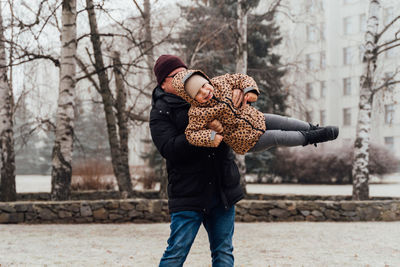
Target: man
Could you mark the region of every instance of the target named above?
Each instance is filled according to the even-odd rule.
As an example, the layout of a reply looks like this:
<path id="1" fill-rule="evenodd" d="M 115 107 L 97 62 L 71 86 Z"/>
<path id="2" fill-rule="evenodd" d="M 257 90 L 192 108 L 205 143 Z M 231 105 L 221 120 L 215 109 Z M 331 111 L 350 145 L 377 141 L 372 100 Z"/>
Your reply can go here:
<path id="1" fill-rule="evenodd" d="M 234 162 L 234 155 L 228 146 L 223 142 L 216 148 L 195 147 L 189 144 L 184 133 L 188 122 L 188 112 L 190 105 L 176 94 L 172 81 L 175 74 L 188 68 L 178 57 L 170 55 L 162 55 L 157 60 L 154 67 L 154 72 L 157 79 L 158 85 L 153 91 L 152 100 L 152 108 L 150 116 L 150 128 L 153 141 L 162 156 L 166 159 L 168 175 L 168 203 L 171 216 L 170 233 L 167 247 L 160 261 L 160 266 L 182 266 L 187 256 L 201 224 L 203 224 L 208 234 L 210 245 L 213 266 L 233 266 L 234 262 L 232 241 L 235 213 L 234 204 L 244 197 L 240 182 L 240 177 L 237 166 Z M 217 120 L 209 124 L 210 129 L 220 132 L 222 127 Z M 240 90 L 235 90 L 234 102 L 239 103 L 244 98 Z"/>

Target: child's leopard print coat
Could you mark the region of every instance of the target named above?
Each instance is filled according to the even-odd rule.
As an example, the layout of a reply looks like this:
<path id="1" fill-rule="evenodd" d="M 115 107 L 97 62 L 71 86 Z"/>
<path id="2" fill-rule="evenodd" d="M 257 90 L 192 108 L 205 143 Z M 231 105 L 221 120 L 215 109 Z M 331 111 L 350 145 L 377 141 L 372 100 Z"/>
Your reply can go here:
<path id="1" fill-rule="evenodd" d="M 246 92 L 251 91 L 260 94 L 257 85 L 253 78 L 243 74 L 227 74 L 210 79 L 202 72 L 198 70 L 185 70 L 175 75 L 172 83 L 176 90 L 177 94 L 192 105 L 188 113 L 189 119 L 189 123 L 185 131 L 187 140 L 193 145 L 207 147 L 212 147 L 211 134 L 212 136 L 212 130 L 206 128 L 207 124 L 215 119 L 219 120 L 223 126 L 223 141 L 229 145 L 237 154 L 244 154 L 255 145 L 259 138 L 266 130 L 264 114 L 247 104 L 244 108 L 236 108 L 232 102 L 233 89 L 240 89 Z M 201 104 L 189 96 L 184 89 L 184 83 L 194 73 L 202 75 L 207 78 L 215 89 L 213 98 L 206 103 Z"/>

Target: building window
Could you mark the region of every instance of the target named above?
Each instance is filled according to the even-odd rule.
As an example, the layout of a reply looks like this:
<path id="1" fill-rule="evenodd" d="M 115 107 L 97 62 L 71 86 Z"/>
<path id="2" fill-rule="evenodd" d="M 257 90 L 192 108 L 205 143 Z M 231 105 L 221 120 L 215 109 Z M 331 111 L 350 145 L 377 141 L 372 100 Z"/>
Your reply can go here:
<path id="1" fill-rule="evenodd" d="M 351 47 L 346 47 L 344 48 L 343 49 L 343 63 L 344 65 L 348 65 L 351 64 L 351 60 L 352 54 Z"/>
<path id="2" fill-rule="evenodd" d="M 306 98 L 308 99 L 312 99 L 313 95 L 313 88 L 312 83 L 307 83 L 306 86 Z"/>
<path id="3" fill-rule="evenodd" d="M 325 51 L 322 51 L 320 54 L 320 67 L 321 69 L 325 69 L 326 67 L 326 55 Z"/>
<path id="4" fill-rule="evenodd" d="M 306 117 L 306 121 L 308 122 L 312 122 L 313 118 L 312 120 L 313 115 L 312 117 L 312 111 L 306 111 L 305 115 Z"/>
<path id="5" fill-rule="evenodd" d="M 315 68 L 314 67 L 312 56 L 311 54 L 307 54 L 306 57 L 306 66 L 307 70 L 311 70 Z"/>
<path id="6" fill-rule="evenodd" d="M 385 123 L 388 124 L 392 124 L 394 117 L 394 111 L 395 113 L 394 105 L 392 104 L 388 105 L 385 105 Z"/>
<path id="7" fill-rule="evenodd" d="M 351 95 L 351 78 L 344 78 L 343 81 L 343 95 Z"/>
<path id="8" fill-rule="evenodd" d="M 316 4 L 315 1 L 311 0 L 312 1 L 308 0 L 310 1 L 306 1 L 306 9 L 307 13 L 311 13 L 315 12 L 316 8 Z"/>
<path id="9" fill-rule="evenodd" d="M 316 40 L 316 30 L 315 26 L 311 25 L 307 25 L 306 32 L 307 30 L 307 41 L 310 42 L 315 42 Z"/>
<path id="10" fill-rule="evenodd" d="M 359 32 L 362 33 L 366 32 L 367 26 L 366 14 L 361 14 L 359 17 Z"/>
<path id="11" fill-rule="evenodd" d="M 325 98 L 326 96 L 326 89 L 327 91 L 326 85 L 326 81 L 321 81 L 320 84 L 320 96 L 321 98 Z"/>
<path id="12" fill-rule="evenodd" d="M 395 48 L 391 48 L 391 49 L 386 50 L 384 53 L 386 59 L 390 59 L 394 57 L 395 55 L 394 50 L 395 52 Z M 386 40 L 384 43 L 391 42 L 388 40 Z"/>
<path id="13" fill-rule="evenodd" d="M 322 11 L 324 10 L 324 6 L 322 1 L 320 0 L 305 0 L 305 5 L 307 14 L 308 13 L 313 13 L 317 11 Z"/>
<path id="14" fill-rule="evenodd" d="M 343 18 L 343 34 L 345 35 L 349 35 L 354 33 L 353 28 L 352 17 L 347 17 Z"/>
<path id="15" fill-rule="evenodd" d="M 387 25 L 395 18 L 394 13 L 394 9 L 393 7 L 389 7 L 384 9 L 384 15 L 383 13 L 384 19 L 384 25 Z"/>
<path id="16" fill-rule="evenodd" d="M 394 81 L 394 76 L 395 76 L 393 72 L 386 72 L 385 74 L 384 83 L 388 84 L 389 83 Z M 394 90 L 394 86 L 396 85 L 392 84 L 391 85 L 387 85 L 386 88 L 387 90 L 392 91 Z"/>
<path id="17" fill-rule="evenodd" d="M 326 125 L 326 112 L 325 110 L 321 110 L 320 113 L 320 125 L 322 126 Z"/>
<path id="18" fill-rule="evenodd" d="M 384 141 L 385 145 L 388 149 L 393 151 L 394 149 L 394 137 L 390 136 L 391 137 L 384 137 Z"/>
<path id="19" fill-rule="evenodd" d="M 325 25 L 323 22 L 320 27 L 320 39 L 321 41 L 325 41 L 326 39 L 326 32 Z"/>
<path id="20" fill-rule="evenodd" d="M 343 125 L 346 126 L 350 126 L 351 124 L 351 109 L 349 108 L 344 108 L 343 111 Z"/>

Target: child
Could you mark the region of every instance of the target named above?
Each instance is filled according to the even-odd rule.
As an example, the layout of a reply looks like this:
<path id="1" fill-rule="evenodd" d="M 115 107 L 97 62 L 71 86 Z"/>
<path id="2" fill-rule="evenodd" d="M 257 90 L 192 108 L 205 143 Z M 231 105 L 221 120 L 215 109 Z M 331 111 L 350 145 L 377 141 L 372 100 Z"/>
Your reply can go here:
<path id="1" fill-rule="evenodd" d="M 227 74 L 210 79 L 200 70 L 184 70 L 174 75 L 173 84 L 177 94 L 192 105 L 188 113 L 189 122 L 185 132 L 187 140 L 194 146 L 215 147 L 223 140 L 238 154 L 262 151 L 274 146 L 297 146 L 318 143 L 336 139 L 338 135 L 338 128 L 330 126 L 326 127 L 317 127 L 303 121 L 273 114 L 263 114 L 245 102 L 253 102 L 257 100 L 259 92 L 256 82 L 249 76 L 242 74 Z M 243 91 L 245 100 L 240 108 L 233 103 L 233 89 L 239 89 Z M 206 128 L 207 124 L 217 119 L 223 125 L 223 132 L 216 132 Z"/>

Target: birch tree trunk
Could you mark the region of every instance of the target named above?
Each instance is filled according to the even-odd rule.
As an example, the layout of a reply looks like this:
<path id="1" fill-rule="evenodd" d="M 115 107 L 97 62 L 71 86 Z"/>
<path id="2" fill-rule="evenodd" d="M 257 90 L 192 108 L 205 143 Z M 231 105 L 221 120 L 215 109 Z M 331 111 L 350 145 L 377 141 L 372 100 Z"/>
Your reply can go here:
<path id="1" fill-rule="evenodd" d="M 145 33 L 145 40 L 144 47 L 146 55 L 146 60 L 149 70 L 149 77 L 153 80 L 154 75 L 153 75 L 152 71 L 154 63 L 154 62 L 153 42 L 152 38 L 151 17 L 151 9 L 150 0 L 144 0 L 144 10 L 143 14 Z"/>
<path id="2" fill-rule="evenodd" d="M 365 43 L 366 49 L 363 61 L 363 75 L 361 76 L 360 83 L 359 114 L 358 112 L 356 137 L 354 145 L 354 155 L 352 171 L 353 181 L 353 194 L 352 198 L 355 200 L 365 200 L 369 199 L 369 172 L 368 168 L 369 160 L 369 142 L 371 126 L 371 115 L 373 99 L 373 82 L 375 74 L 377 57 L 377 38 L 380 9 L 380 0 L 371 0 L 369 6 L 369 13 L 367 25 L 367 31 L 365 37 Z"/>
<path id="3" fill-rule="evenodd" d="M 150 80 L 145 89 L 151 94 L 154 87 L 155 81 L 153 73 L 154 58 L 153 47 L 152 33 L 151 22 L 151 7 L 150 0 L 143 0 L 143 9 L 142 18 L 143 16 L 145 34 L 144 47 L 145 58 L 148 71 L 148 76 Z M 150 131 L 149 123 L 144 124 L 145 130 L 145 134 L 142 138 L 145 142 L 142 142 L 143 147 L 141 153 L 145 155 L 146 154 L 150 153 L 152 146 L 151 136 Z M 149 169 L 149 160 L 148 158 L 144 160 L 144 165 Z M 163 181 L 161 177 L 160 183 L 161 181 L 161 186 L 160 190 L 162 190 L 163 182 L 167 184 L 167 181 Z M 149 116 L 148 114 L 145 115 Z"/>
<path id="4" fill-rule="evenodd" d="M 242 0 L 238 0 L 237 5 L 237 13 L 238 17 L 237 22 L 238 36 L 236 54 L 236 73 L 240 73 L 247 74 L 247 12 L 244 7 L 247 1 Z M 245 176 L 246 172 L 245 156 L 236 154 L 236 162 L 238 166 L 241 177 L 240 183 L 241 183 L 243 189 L 245 194 L 247 193 Z"/>
<path id="5" fill-rule="evenodd" d="M 53 200 L 65 200 L 69 199 L 72 170 L 72 157 L 73 147 L 74 125 L 74 109 L 75 87 L 76 82 L 75 73 L 75 62 L 74 57 L 76 53 L 76 0 L 64 0 L 62 4 L 62 23 L 61 44 L 62 42 L 60 65 L 60 74 L 59 91 L 57 113 L 56 123 L 55 142 L 52 155 L 52 190 L 51 194 Z"/>
<path id="6" fill-rule="evenodd" d="M 0 4 L 0 143 L 1 159 L 0 166 L 1 170 L 0 177 L 0 201 L 16 201 L 15 171 L 15 156 L 14 149 L 13 126 L 12 113 L 13 115 L 12 100 L 12 92 L 7 75 L 7 66 L 5 49 L 4 34 L 1 3 Z"/>
<path id="7" fill-rule="evenodd" d="M 155 77 L 153 74 L 154 54 L 151 23 L 151 7 L 150 0 L 144 0 L 144 10 L 143 15 L 145 30 L 145 42 L 146 60 L 149 71 L 148 77 L 150 77 L 151 81 L 151 85 L 155 84 Z M 160 188 L 159 197 L 165 199 L 167 198 L 167 192 L 168 180 L 166 168 L 166 162 L 164 158 L 162 161 L 162 169 L 160 173 Z M 147 124 L 146 129 L 147 135 L 146 133 L 145 139 L 150 141 L 145 143 L 144 151 L 148 153 L 151 149 L 151 139 L 149 124 Z M 145 161 L 146 166 L 149 166 L 149 161 Z M 154 88 L 150 87 L 151 91 Z"/>
<path id="8" fill-rule="evenodd" d="M 132 185 L 130 175 L 125 170 L 129 170 L 129 166 L 123 166 L 124 162 L 121 158 L 120 145 L 117 130 L 117 123 L 115 114 L 113 109 L 114 105 L 114 100 L 109 85 L 109 80 L 106 73 L 103 58 L 101 47 L 101 43 L 98 31 L 96 16 L 94 9 L 93 0 L 86 0 L 88 14 L 91 34 L 90 38 L 93 46 L 94 56 L 95 60 L 94 65 L 100 84 L 99 86 L 105 113 L 108 134 L 113 168 L 114 173 L 116 177 L 119 188 L 119 190 L 124 198 L 133 194 Z"/>

